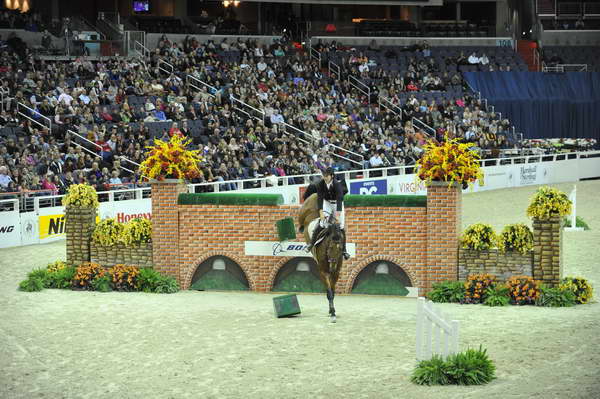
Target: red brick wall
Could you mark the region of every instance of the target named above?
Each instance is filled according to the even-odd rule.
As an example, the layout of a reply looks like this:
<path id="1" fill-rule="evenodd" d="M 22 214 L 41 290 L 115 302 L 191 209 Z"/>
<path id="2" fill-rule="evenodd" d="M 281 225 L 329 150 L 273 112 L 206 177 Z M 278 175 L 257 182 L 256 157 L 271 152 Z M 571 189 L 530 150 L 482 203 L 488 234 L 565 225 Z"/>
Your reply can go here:
<path id="1" fill-rule="evenodd" d="M 179 271 L 178 254 L 179 232 L 177 200 L 179 193 L 188 192 L 184 183 L 164 182 L 156 182 L 152 183 L 153 249 L 153 259 L 154 269 L 162 273 L 170 275 L 178 279 L 179 277 Z"/>
<path id="2" fill-rule="evenodd" d="M 278 271 L 290 258 L 267 256 L 245 256 L 244 251 L 244 241 L 278 241 L 275 222 L 286 217 L 296 218 L 299 205 L 273 206 L 185 205 L 176 205 L 176 197 L 182 188 L 174 185 L 168 190 L 164 184 L 153 185 L 154 256 L 155 269 L 175 275 L 184 290 L 189 288 L 193 274 L 201 263 L 212 256 L 219 255 L 227 256 L 239 264 L 249 281 L 250 289 L 263 292 L 270 291 Z M 345 262 L 336 289 L 337 293 L 347 293 L 351 291 L 355 279 L 362 269 L 372 262 L 383 260 L 398 264 L 409 277 L 413 287 L 419 287 L 421 296 L 428 290 L 433 282 L 447 280 L 456 280 L 458 276 L 457 261 L 458 238 L 460 233 L 461 192 L 456 188 L 429 186 L 428 208 L 368 207 L 346 208 L 347 241 L 356 244 L 356 256 Z M 298 234 L 296 241 L 303 241 L 302 235 Z"/>
<path id="3" fill-rule="evenodd" d="M 458 275 L 458 248 L 461 228 L 462 206 L 462 193 L 457 186 L 448 187 L 447 183 L 433 183 L 428 185 L 427 202 L 427 223 L 429 227 L 427 234 L 427 272 L 422 284 L 426 292 L 430 289 L 433 283 L 448 280 L 456 280 Z"/>

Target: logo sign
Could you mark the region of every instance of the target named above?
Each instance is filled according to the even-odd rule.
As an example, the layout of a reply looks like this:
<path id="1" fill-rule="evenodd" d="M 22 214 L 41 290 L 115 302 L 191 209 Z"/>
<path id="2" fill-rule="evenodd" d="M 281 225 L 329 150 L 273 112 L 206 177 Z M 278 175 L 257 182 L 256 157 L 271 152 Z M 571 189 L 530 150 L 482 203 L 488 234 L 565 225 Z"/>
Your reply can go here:
<path id="1" fill-rule="evenodd" d="M 387 194 L 387 180 L 375 180 L 371 181 L 350 182 L 350 194 L 369 195 L 380 194 Z"/>
<path id="2" fill-rule="evenodd" d="M 14 225 L 10 226 L 0 226 L 0 233 L 11 233 L 14 229 Z"/>
<path id="3" fill-rule="evenodd" d="M 306 251 L 307 245 L 303 242 L 284 242 L 262 241 L 244 241 L 245 251 L 245 255 L 250 256 L 266 256 L 289 257 L 312 257 L 311 253 Z M 356 245 L 353 243 L 347 243 L 346 245 L 348 253 L 354 258 L 356 255 Z"/>
<path id="4" fill-rule="evenodd" d="M 513 40 L 509 39 L 497 39 L 496 42 L 496 46 L 501 47 L 513 47 Z"/>
<path id="5" fill-rule="evenodd" d="M 408 182 L 399 182 L 399 194 L 414 194 L 425 195 L 427 192 L 427 188 L 424 181 L 420 181 L 416 182 L 414 181 Z"/>
<path id="6" fill-rule="evenodd" d="M 520 185 L 536 184 L 537 178 L 537 165 L 531 165 L 529 166 L 522 166 L 521 165 L 519 174 L 520 176 Z"/>
<path id="7" fill-rule="evenodd" d="M 39 216 L 39 236 L 40 240 L 61 237 L 65 237 L 65 218 L 64 214 L 55 214 L 53 215 L 49 215 Z M 98 216 L 96 218 L 96 224 L 100 220 Z"/>
<path id="8" fill-rule="evenodd" d="M 151 212 L 143 213 L 131 214 L 127 214 L 123 212 L 118 212 L 116 216 L 116 220 L 120 223 L 125 223 L 133 219 L 139 218 L 143 218 L 151 220 L 152 216 Z"/>

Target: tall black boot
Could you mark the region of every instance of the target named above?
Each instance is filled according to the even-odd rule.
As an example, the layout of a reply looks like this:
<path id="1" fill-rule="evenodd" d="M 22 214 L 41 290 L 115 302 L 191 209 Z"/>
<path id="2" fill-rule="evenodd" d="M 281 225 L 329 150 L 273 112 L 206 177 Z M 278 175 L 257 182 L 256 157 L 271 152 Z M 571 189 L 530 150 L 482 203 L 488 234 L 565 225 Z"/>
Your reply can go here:
<path id="1" fill-rule="evenodd" d="M 342 229 L 343 235 L 343 256 L 345 260 L 348 260 L 350 258 L 350 254 L 347 252 L 346 245 L 346 234 L 345 229 Z"/>
<path id="2" fill-rule="evenodd" d="M 310 252 L 316 243 L 317 239 L 318 238 L 320 233 L 323 229 L 319 223 L 316 227 L 311 238 L 311 243 L 307 246 L 306 251 L 309 252 Z"/>

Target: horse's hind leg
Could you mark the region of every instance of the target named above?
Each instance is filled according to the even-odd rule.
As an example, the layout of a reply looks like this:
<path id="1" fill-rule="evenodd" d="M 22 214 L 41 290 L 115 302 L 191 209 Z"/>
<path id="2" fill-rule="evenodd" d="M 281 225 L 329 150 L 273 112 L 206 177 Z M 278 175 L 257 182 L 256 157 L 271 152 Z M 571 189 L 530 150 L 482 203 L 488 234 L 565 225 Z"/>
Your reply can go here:
<path id="1" fill-rule="evenodd" d="M 329 313 L 331 320 L 331 322 L 336 322 L 336 314 L 334 305 L 335 289 L 335 283 L 332 283 L 332 276 L 328 274 L 327 279 L 327 297 L 329 301 Z"/>

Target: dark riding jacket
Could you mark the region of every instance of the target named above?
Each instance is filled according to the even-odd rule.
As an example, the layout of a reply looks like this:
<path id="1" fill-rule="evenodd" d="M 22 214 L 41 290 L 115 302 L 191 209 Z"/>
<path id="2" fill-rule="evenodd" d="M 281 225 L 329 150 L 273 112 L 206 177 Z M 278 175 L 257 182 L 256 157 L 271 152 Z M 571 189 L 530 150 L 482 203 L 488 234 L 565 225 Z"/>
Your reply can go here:
<path id="1" fill-rule="evenodd" d="M 340 182 L 335 179 L 333 179 L 331 184 L 328 188 L 324 178 L 317 184 L 318 204 L 319 210 L 323 209 L 323 201 L 326 200 L 332 202 L 336 202 L 336 207 L 338 212 L 341 212 L 343 208 L 343 204 L 344 190 Z"/>

